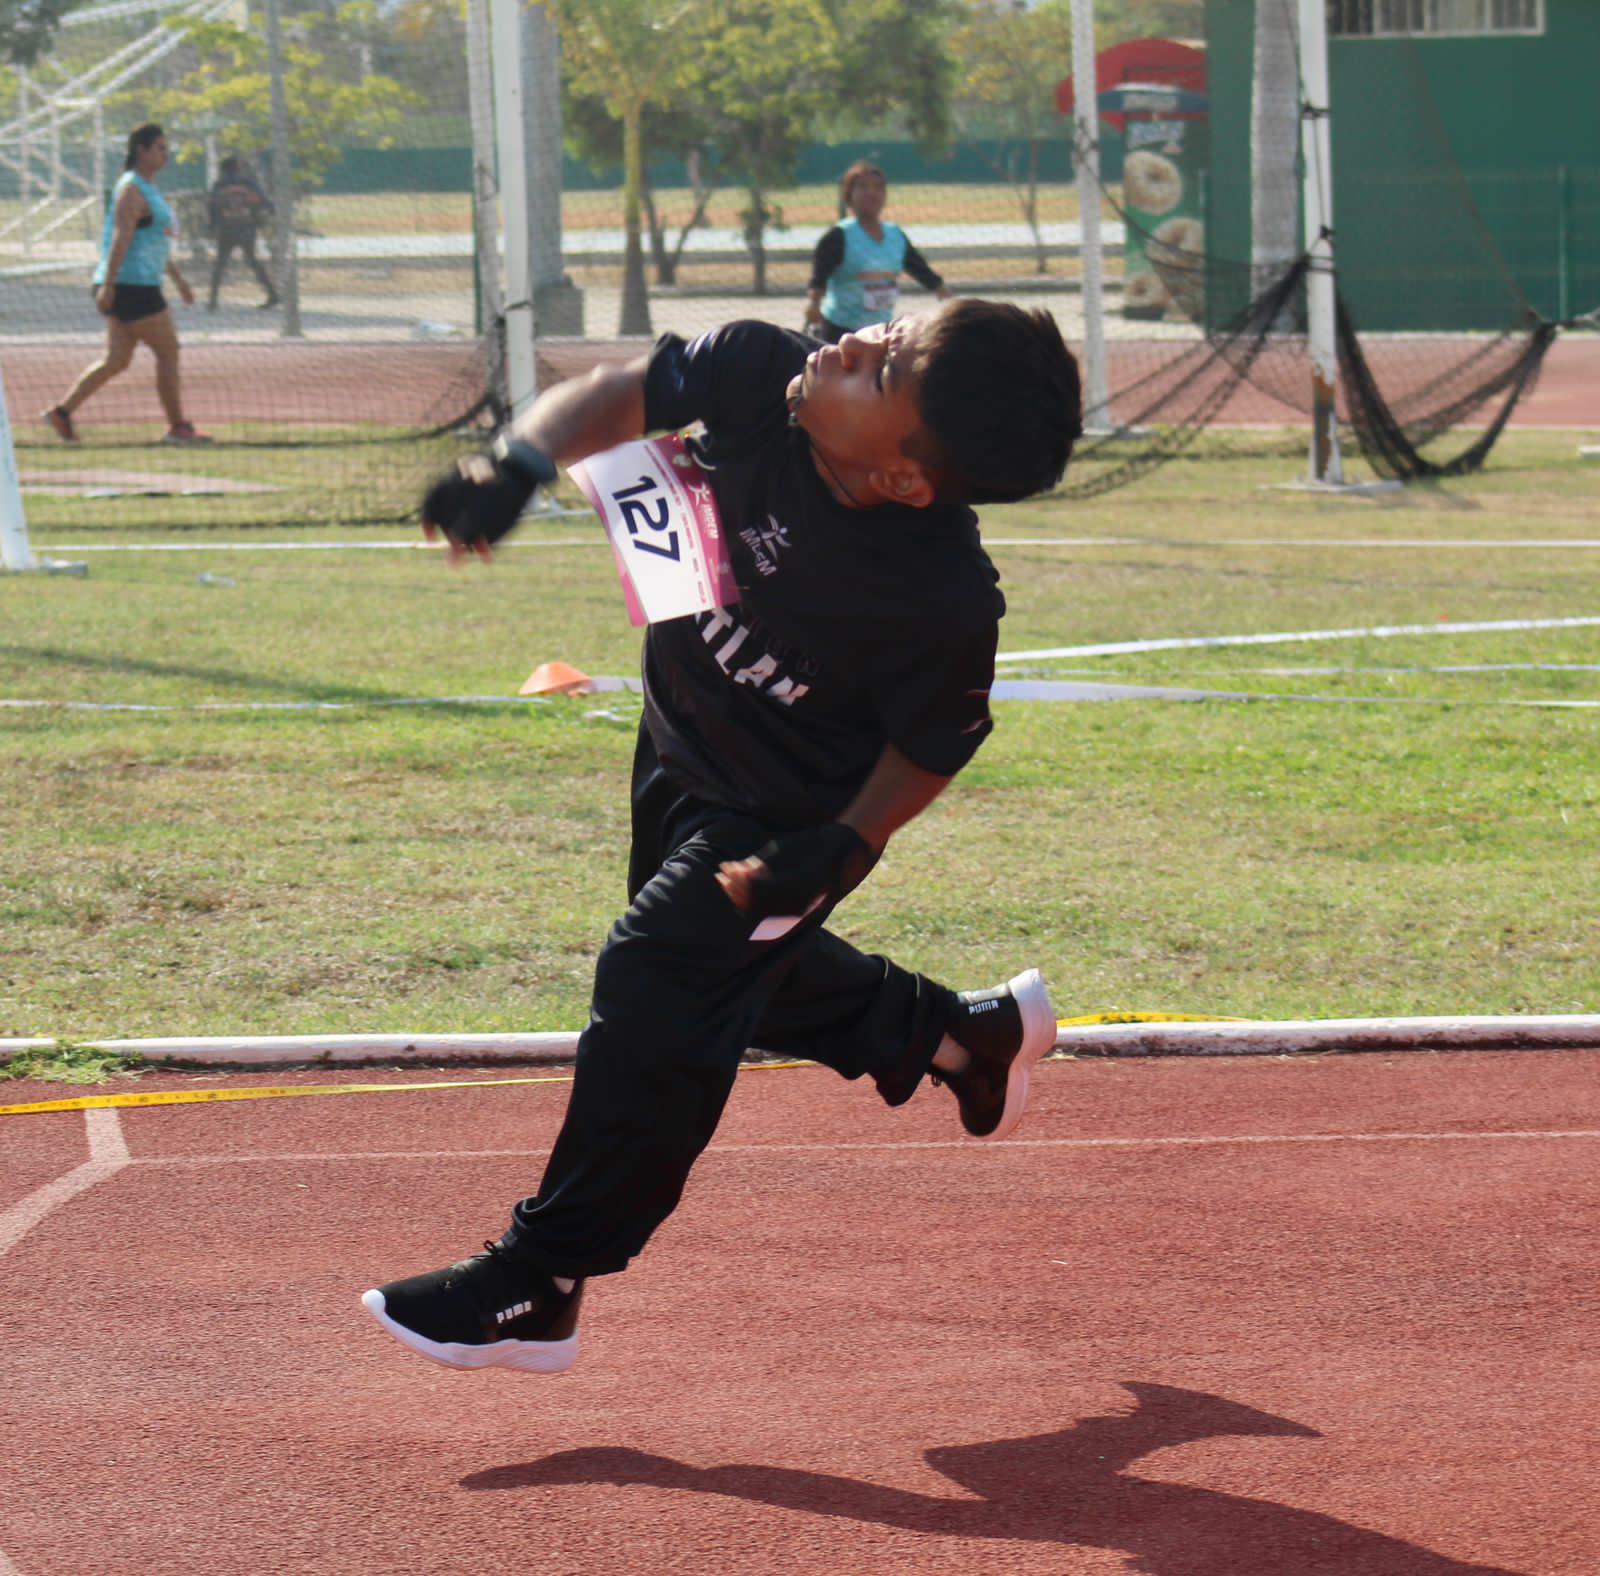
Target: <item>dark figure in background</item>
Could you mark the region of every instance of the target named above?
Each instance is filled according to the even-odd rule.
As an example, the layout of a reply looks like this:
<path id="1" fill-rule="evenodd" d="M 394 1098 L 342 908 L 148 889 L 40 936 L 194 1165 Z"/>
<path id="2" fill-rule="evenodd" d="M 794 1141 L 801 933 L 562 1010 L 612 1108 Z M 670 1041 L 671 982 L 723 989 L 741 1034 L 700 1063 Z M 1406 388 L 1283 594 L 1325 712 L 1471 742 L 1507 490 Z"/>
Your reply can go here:
<path id="1" fill-rule="evenodd" d="M 224 157 L 208 198 L 208 211 L 215 247 L 207 310 L 217 311 L 219 291 L 228 262 L 237 249 L 267 294 L 259 307 L 265 311 L 279 304 L 272 280 L 255 253 L 259 227 L 271 213 L 273 206 L 248 168 L 237 156 Z"/>

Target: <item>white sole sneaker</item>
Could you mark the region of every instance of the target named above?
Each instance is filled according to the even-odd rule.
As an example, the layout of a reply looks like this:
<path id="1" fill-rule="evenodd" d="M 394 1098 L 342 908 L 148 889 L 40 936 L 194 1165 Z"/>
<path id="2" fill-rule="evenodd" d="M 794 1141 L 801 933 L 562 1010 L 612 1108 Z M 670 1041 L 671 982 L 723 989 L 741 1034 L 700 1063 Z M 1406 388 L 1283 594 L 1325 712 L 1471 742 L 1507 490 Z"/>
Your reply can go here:
<path id="1" fill-rule="evenodd" d="M 434 1341 L 402 1325 L 387 1314 L 384 1293 L 376 1288 L 362 1293 L 361 1302 L 380 1325 L 410 1350 L 442 1366 L 458 1370 L 478 1370 L 495 1367 L 524 1372 L 553 1373 L 565 1371 L 575 1363 L 579 1354 L 579 1337 L 577 1332 L 562 1340 L 542 1342 L 508 1339 L 486 1344 L 472 1344 Z"/>
<path id="2" fill-rule="evenodd" d="M 978 1141 L 993 1142 L 1008 1137 L 1018 1126 L 1024 1113 L 1030 1089 L 1032 1068 L 1054 1046 L 1057 1026 L 1042 975 L 1038 969 L 1029 969 L 1008 981 L 1008 987 L 1018 1006 L 1022 1024 L 1022 1044 L 1008 1071 L 1006 1095 L 1001 1117 L 994 1130 Z"/>

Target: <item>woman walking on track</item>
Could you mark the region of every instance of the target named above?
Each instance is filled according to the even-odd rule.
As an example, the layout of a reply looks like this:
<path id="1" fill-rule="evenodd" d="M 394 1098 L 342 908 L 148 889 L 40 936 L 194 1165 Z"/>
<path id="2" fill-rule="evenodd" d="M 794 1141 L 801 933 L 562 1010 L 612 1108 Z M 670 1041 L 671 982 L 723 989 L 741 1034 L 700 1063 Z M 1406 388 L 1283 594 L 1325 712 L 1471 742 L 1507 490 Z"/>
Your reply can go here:
<path id="1" fill-rule="evenodd" d="M 644 643 L 644 711 L 634 759 L 629 904 L 601 950 L 567 1111 L 537 1194 L 514 1205 L 508 1231 L 486 1251 L 442 1270 L 371 1288 L 363 1304 L 408 1349 L 449 1367 L 556 1372 L 574 1361 L 583 1280 L 622 1271 L 676 1206 L 691 1169 L 716 1129 L 746 1046 L 820 1062 L 848 1079 L 868 1077 L 885 1105 L 903 1105 L 925 1078 L 948 1085 L 961 1125 L 974 1139 L 1004 1139 L 1022 1118 L 1032 1066 L 1055 1042 L 1056 1024 L 1039 971 L 1026 969 L 1003 986 L 963 993 L 855 947 L 825 925 L 833 908 L 867 877 L 893 833 L 929 806 L 992 731 L 988 707 L 1003 600 L 970 504 L 1024 498 L 1058 482 L 1082 423 L 1077 369 L 1050 315 L 969 298 L 825 345 L 765 323 L 738 322 L 689 342 L 668 333 L 647 357 L 548 389 L 493 446 L 440 477 L 423 502 L 423 521 L 462 554 L 488 555 L 558 468 L 652 433 L 704 427 L 671 462 L 717 514 L 730 565 L 721 605 L 651 623 Z M 654 555 L 674 560 L 684 525 L 648 478 L 609 495 Z M 645 464 L 626 450 L 614 461 L 631 475 Z"/>
<path id="2" fill-rule="evenodd" d="M 944 301 L 951 293 L 898 226 L 881 218 L 887 195 L 886 177 L 876 165 L 860 160 L 847 170 L 841 182 L 842 200 L 853 216 L 826 231 L 815 248 L 805 316 L 805 331 L 830 343 L 837 343 L 844 333 L 892 320 L 898 298 L 898 275 L 905 272 Z"/>
<path id="3" fill-rule="evenodd" d="M 149 122 L 134 129 L 128 138 L 125 171 L 114 187 L 103 230 L 100 261 L 93 276 L 95 305 L 107 320 L 107 343 L 102 359 L 84 371 L 67 395 L 41 416 L 64 442 L 78 439 L 73 413 L 105 384 L 127 369 L 139 344 L 149 346 L 157 361 L 157 392 L 169 424 L 163 441 L 178 444 L 210 442 L 183 414 L 180 387 L 178 337 L 174 321 L 161 287 L 164 276 L 171 278 L 186 306 L 194 304 L 193 290 L 170 255 L 176 227 L 173 210 L 153 181 L 169 160 L 168 142 L 160 126 Z"/>

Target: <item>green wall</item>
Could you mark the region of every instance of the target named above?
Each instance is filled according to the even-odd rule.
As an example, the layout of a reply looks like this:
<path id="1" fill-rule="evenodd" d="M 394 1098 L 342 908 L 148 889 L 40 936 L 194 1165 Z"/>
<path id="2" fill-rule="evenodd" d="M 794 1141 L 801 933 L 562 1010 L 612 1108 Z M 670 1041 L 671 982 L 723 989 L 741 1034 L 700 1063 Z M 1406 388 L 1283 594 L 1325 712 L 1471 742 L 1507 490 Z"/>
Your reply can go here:
<path id="1" fill-rule="evenodd" d="M 1341 287 L 1359 325 L 1364 329 L 1433 330 L 1505 327 L 1523 297 L 1543 316 L 1556 317 L 1600 306 L 1600 109 L 1594 79 L 1600 64 L 1600 4 L 1593 0 L 1547 0 L 1545 36 L 1330 40 L 1335 228 Z M 1239 260 L 1249 256 L 1249 117 L 1253 0 L 1212 0 L 1208 7 L 1213 163 L 1209 233 L 1211 250 Z"/>

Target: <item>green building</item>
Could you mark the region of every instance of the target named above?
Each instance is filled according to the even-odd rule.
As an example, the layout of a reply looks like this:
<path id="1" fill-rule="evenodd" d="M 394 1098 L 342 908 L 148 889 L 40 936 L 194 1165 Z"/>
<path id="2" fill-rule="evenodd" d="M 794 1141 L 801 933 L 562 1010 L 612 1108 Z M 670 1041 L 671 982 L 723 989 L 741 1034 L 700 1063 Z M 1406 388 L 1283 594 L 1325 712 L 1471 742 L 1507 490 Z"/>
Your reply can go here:
<path id="1" fill-rule="evenodd" d="M 1505 328 L 1524 304 L 1557 321 L 1600 306 L 1600 0 L 1328 0 L 1336 252 L 1342 291 L 1363 331 L 1432 331 Z M 1255 0 L 1210 0 L 1207 9 L 1212 161 L 1207 218 L 1208 250 L 1217 257 L 1250 258 L 1250 108 Z M 1226 309 L 1225 287 L 1213 306 Z"/>

